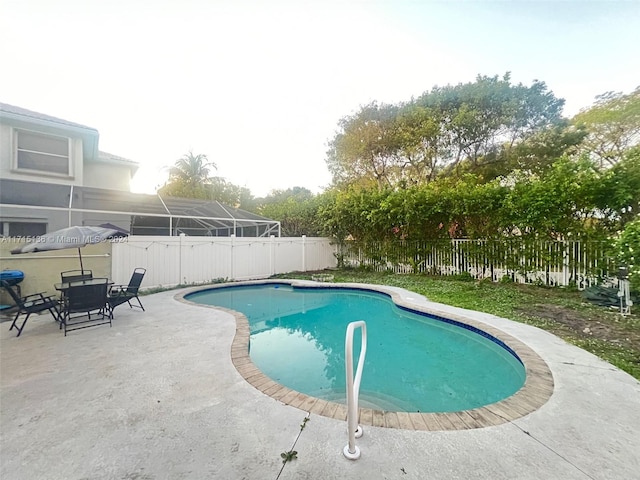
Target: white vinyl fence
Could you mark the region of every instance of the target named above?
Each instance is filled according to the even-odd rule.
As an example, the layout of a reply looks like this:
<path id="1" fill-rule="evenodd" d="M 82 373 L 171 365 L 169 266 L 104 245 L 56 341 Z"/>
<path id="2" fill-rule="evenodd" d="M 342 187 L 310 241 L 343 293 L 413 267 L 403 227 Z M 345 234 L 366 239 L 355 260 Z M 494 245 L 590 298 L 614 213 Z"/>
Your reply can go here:
<path id="1" fill-rule="evenodd" d="M 250 237 L 141 236 L 131 236 L 120 242 L 114 242 L 112 246 L 112 277 L 115 283 L 127 284 L 134 268 L 141 267 L 148 269 L 141 287 L 146 288 L 184 284 L 195 284 L 225 280 L 242 280 L 266 278 L 275 274 L 297 271 L 312 271 L 336 267 L 335 248 L 327 238 L 307 237 L 276 237 L 260 238 Z"/>

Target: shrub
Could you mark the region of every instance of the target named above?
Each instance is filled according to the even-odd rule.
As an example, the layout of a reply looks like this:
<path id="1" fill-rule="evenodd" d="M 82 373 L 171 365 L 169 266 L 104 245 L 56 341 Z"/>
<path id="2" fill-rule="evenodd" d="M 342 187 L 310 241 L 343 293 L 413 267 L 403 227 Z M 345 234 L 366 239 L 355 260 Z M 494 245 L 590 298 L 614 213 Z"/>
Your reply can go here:
<path id="1" fill-rule="evenodd" d="M 639 218 L 627 224 L 616 242 L 617 258 L 621 265 L 628 268 L 630 285 L 632 291 L 640 292 L 640 218 Z"/>
<path id="2" fill-rule="evenodd" d="M 467 271 L 452 275 L 450 278 L 459 281 L 468 281 L 468 282 L 477 280 Z"/>

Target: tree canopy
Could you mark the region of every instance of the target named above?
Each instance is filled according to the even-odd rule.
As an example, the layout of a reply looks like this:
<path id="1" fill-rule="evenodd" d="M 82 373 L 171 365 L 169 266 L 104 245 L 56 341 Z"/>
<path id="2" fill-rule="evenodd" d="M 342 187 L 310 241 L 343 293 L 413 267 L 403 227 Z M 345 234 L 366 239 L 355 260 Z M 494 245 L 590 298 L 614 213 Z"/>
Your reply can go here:
<path id="1" fill-rule="evenodd" d="M 333 189 L 324 195 L 332 200 L 319 203 L 319 215 L 327 232 L 343 238 L 368 239 L 423 239 L 445 237 L 483 238 L 530 235 L 546 238 L 592 235 L 607 236 L 621 229 L 639 215 L 640 203 L 640 88 L 629 94 L 609 93 L 598 97 L 595 104 L 570 120 L 562 117 L 563 100 L 556 97 L 543 82 L 535 80 L 531 85 L 513 84 L 507 73 L 502 77 L 478 76 L 474 82 L 432 88 L 416 98 L 396 104 L 371 103 L 339 121 L 339 130 L 329 144 L 326 163 L 333 176 Z"/>
<path id="2" fill-rule="evenodd" d="M 322 234 L 322 227 L 317 218 L 318 201 L 321 198 L 316 196 L 309 190 L 303 187 L 295 187 L 284 190 L 274 190 L 266 197 L 258 200 L 259 204 L 256 211 L 261 215 L 281 222 L 282 235 L 287 236 L 318 236 Z"/>
<path id="3" fill-rule="evenodd" d="M 628 94 L 608 92 L 597 97 L 596 103 L 591 107 L 584 110 L 573 118 L 573 123 L 587 131 L 587 136 L 581 146 L 581 150 L 589 155 L 598 162 L 600 168 L 609 167 L 618 163 L 629 149 L 640 144 L 640 86 Z"/>
<path id="4" fill-rule="evenodd" d="M 218 170 L 215 162 L 210 161 L 205 154 L 195 154 L 190 150 L 186 155 L 177 160 L 169 170 L 169 178 L 166 184 L 158 190 L 161 195 L 217 201 L 236 208 L 240 208 L 250 211 L 256 211 L 256 201 L 248 188 L 235 185 L 222 177 L 210 175 L 211 170 Z"/>
<path id="5" fill-rule="evenodd" d="M 171 196 L 179 196 L 187 198 L 199 198 L 210 180 L 210 168 L 217 169 L 215 163 L 210 161 L 205 154 L 194 154 L 191 150 L 189 152 L 176 161 L 169 171 L 169 179 L 167 184 L 161 189 L 164 194 Z"/>
<path id="6" fill-rule="evenodd" d="M 561 124 L 561 113 L 564 100 L 556 98 L 543 81 L 534 81 L 531 86 L 511 83 L 510 74 L 501 77 L 478 76 L 474 82 L 442 87 L 435 87 L 418 97 L 396 105 L 372 103 L 362 107 L 354 114 L 339 120 L 339 131 L 330 142 L 327 157 L 327 164 L 335 185 L 357 184 L 361 186 L 375 186 L 380 189 L 402 185 L 427 183 L 439 176 L 460 173 L 459 167 L 466 163 L 466 171 L 475 171 L 485 164 L 506 158 L 514 147 Z"/>

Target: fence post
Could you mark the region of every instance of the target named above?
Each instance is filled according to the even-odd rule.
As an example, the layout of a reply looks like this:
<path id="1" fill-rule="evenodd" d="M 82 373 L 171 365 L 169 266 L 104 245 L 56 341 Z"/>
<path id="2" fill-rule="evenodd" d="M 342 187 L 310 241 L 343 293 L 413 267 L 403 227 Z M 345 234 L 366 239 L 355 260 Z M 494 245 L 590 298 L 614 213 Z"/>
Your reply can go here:
<path id="1" fill-rule="evenodd" d="M 302 271 L 306 273 L 306 235 L 302 235 Z"/>
<path id="2" fill-rule="evenodd" d="M 566 287 L 569 283 L 569 278 L 570 274 L 569 269 L 569 243 L 566 239 L 562 241 L 564 247 L 563 256 L 563 274 L 562 285 Z"/>
<path id="3" fill-rule="evenodd" d="M 183 269 L 182 267 L 183 261 L 182 262 L 183 254 L 183 242 L 185 235 L 186 237 L 185 233 L 180 233 L 179 236 L 179 253 L 178 251 L 179 257 L 179 266 L 178 264 L 179 276 L 178 283 L 179 285 L 183 283 L 182 273 Z"/>
<path id="4" fill-rule="evenodd" d="M 459 255 L 459 250 L 460 240 L 455 239 L 457 240 L 453 240 L 453 256 L 454 256 L 453 260 L 454 274 L 460 274 Z"/>
<path id="5" fill-rule="evenodd" d="M 269 255 L 269 271 L 270 275 L 275 275 L 275 236 L 271 234 L 270 238 Z"/>
<path id="6" fill-rule="evenodd" d="M 230 234 L 231 243 L 230 250 L 231 248 L 230 259 L 230 276 L 232 281 L 235 280 L 234 271 L 234 253 L 235 255 L 234 249 L 235 237 L 236 237 L 235 233 L 231 235 Z M 234 230 L 235 232 L 235 228 L 234 226 Z"/>

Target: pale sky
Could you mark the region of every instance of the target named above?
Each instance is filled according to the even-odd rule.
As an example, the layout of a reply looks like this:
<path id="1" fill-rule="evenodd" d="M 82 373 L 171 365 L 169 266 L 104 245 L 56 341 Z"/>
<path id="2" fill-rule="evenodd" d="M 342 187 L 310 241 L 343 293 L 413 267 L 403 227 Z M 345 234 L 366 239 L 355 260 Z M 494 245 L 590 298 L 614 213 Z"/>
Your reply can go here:
<path id="1" fill-rule="evenodd" d="M 100 132 L 100 149 L 141 163 L 133 185 L 134 191 L 150 193 L 167 178 L 166 167 L 190 150 L 205 154 L 219 166 L 216 174 L 250 189 L 255 196 L 263 196 L 273 189 L 303 186 L 317 193 L 331 182 L 325 161 L 327 142 L 334 136 L 339 119 L 373 100 L 390 103 L 408 100 L 437 85 L 472 82 L 478 74 L 493 75 L 512 71 L 512 81 L 530 84 L 535 78 L 544 81 L 557 96 L 566 99 L 565 115 L 570 116 L 592 103 L 596 95 L 609 91 L 631 92 L 640 82 L 640 1 L 520 1 L 298 0 L 240 1 L 200 0 L 0 0 L 0 101 L 93 127 Z"/>

